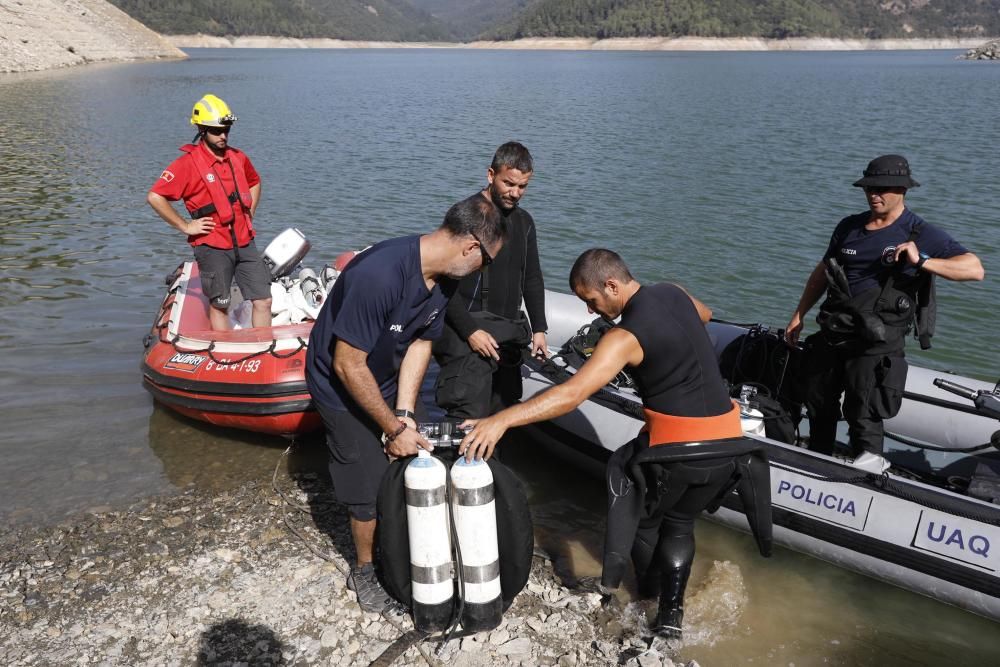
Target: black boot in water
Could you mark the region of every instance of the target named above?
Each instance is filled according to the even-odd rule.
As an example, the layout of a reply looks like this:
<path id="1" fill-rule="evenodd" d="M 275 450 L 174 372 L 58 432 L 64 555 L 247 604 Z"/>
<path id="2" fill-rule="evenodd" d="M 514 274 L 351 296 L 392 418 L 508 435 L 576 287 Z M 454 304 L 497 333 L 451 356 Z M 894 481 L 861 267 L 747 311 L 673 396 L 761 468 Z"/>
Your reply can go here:
<path id="1" fill-rule="evenodd" d="M 657 635 L 665 639 L 680 639 L 682 635 L 683 605 L 684 594 L 691 569 L 690 564 L 676 569 L 664 570 L 662 574 L 662 583 L 657 615 L 651 630 Z"/>

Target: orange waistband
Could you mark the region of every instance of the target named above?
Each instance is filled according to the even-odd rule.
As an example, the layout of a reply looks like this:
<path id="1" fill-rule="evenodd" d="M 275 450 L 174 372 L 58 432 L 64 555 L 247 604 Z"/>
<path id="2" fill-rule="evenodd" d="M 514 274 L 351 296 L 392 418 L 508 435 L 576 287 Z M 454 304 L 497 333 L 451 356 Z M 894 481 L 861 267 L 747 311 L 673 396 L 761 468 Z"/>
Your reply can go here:
<path id="1" fill-rule="evenodd" d="M 646 424 L 642 431 L 649 433 L 650 446 L 653 446 L 739 437 L 743 435 L 740 418 L 739 405 L 733 400 L 733 409 L 721 415 L 709 417 L 680 417 L 657 412 L 644 408 Z"/>

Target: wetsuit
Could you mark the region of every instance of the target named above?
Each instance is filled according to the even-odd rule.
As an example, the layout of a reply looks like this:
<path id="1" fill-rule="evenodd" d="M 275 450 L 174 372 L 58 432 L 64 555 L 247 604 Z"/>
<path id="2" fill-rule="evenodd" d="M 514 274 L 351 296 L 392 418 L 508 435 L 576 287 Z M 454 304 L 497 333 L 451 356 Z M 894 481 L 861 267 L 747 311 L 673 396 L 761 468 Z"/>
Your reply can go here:
<path id="1" fill-rule="evenodd" d="M 679 636 L 683 608 L 683 596 L 694 555 L 694 520 L 704 509 L 713 509 L 737 485 L 762 553 L 769 556 L 771 535 L 768 470 L 766 460 L 755 443 L 742 438 L 738 412 L 726 391 L 711 342 L 690 298 L 683 290 L 669 283 L 641 287 L 627 303 L 618 326 L 635 336 L 643 350 L 643 361 L 630 369 L 647 415 L 647 427 L 639 436 L 615 452 L 608 465 L 609 508 L 602 585 L 611 589 L 620 585 L 630 551 L 642 592 L 660 591 L 659 615 L 654 626 L 669 636 Z"/>
<path id="2" fill-rule="evenodd" d="M 864 452 L 883 453 L 883 420 L 896 416 L 901 406 L 908 368 L 904 355 L 904 341 L 919 310 L 933 294 L 932 276 L 918 271 L 911 265 L 900 267 L 892 260 L 897 245 L 913 239 L 922 254 L 935 258 L 948 258 L 969 252 L 945 232 L 928 224 L 906 208 L 898 219 L 888 226 L 877 230 L 864 229 L 871 216 L 867 211 L 842 219 L 833 233 L 823 260 L 828 266 L 828 293 L 817 318 L 822 330 L 806 339 L 806 405 L 810 423 L 809 449 L 826 454 L 833 453 L 837 423 L 842 413 L 849 426 L 850 445 L 855 457 Z M 929 342 L 922 337 L 922 345 L 929 348 Z"/>
<path id="3" fill-rule="evenodd" d="M 437 386 L 437 403 L 452 418 L 481 418 L 518 401 L 522 393 L 520 368 L 522 351 L 530 342 L 532 333 L 543 332 L 547 329 L 544 307 L 544 284 L 538 256 L 535 225 L 531 216 L 520 207 L 500 211 L 508 227 L 507 241 L 487 268 L 464 278 L 447 310 L 443 335 L 434 345 L 434 356 L 441 368 Z M 499 362 L 483 358 L 469 347 L 468 337 L 479 328 L 488 331 L 501 345 Z M 528 319 L 521 310 L 522 298 Z"/>
<path id="4" fill-rule="evenodd" d="M 639 436 L 615 452 L 608 464 L 608 526 L 605 540 L 603 586 L 610 589 L 620 586 L 630 551 L 642 592 L 649 594 L 659 589 L 660 603 L 654 629 L 668 636 L 679 636 L 684 596 L 694 557 L 694 519 L 707 508 L 717 508 L 722 498 L 742 480 L 741 494 L 763 554 L 770 555 L 770 490 L 766 460 L 752 441 L 743 440 L 738 412 L 726 391 L 712 344 L 691 299 L 677 285 L 659 284 L 639 288 L 626 305 L 618 326 L 635 336 L 643 350 L 642 363 L 630 369 L 647 415 L 647 426 Z"/>

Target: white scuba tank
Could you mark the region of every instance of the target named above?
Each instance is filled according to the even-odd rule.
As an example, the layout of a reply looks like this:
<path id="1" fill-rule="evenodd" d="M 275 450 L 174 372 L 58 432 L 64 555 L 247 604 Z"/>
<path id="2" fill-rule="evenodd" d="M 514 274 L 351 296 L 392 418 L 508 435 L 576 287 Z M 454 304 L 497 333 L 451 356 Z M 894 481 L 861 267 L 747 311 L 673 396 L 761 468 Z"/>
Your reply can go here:
<path id="1" fill-rule="evenodd" d="M 329 293 L 340 272 L 335 269 L 331 266 L 325 266 L 320 273 L 320 281 L 325 292 Z"/>
<path id="2" fill-rule="evenodd" d="M 320 284 L 320 281 L 313 269 L 305 268 L 299 272 L 299 286 L 305 298 L 306 302 L 310 307 L 318 310 L 324 300 L 325 294 Z"/>
<path id="3" fill-rule="evenodd" d="M 756 389 L 748 385 L 744 385 L 741 389 L 741 393 L 738 401 L 740 412 L 741 428 L 745 434 L 764 437 L 766 432 L 764 414 L 759 410 L 751 406 L 750 400 L 752 396 L 756 395 Z"/>
<path id="4" fill-rule="evenodd" d="M 444 464 L 423 449 L 406 467 L 404 478 L 410 557 L 412 608 L 415 629 L 425 632 L 433 632 L 447 628 L 452 614 L 454 590 L 448 508 L 446 500 L 446 482 L 447 472 Z"/>
<path id="5" fill-rule="evenodd" d="M 461 551 L 462 567 L 461 573 L 464 583 L 464 606 L 461 621 L 464 630 L 474 632 L 496 628 L 500 624 L 503 613 L 499 565 L 496 510 L 494 495 L 493 475 L 487 463 L 481 459 L 467 462 L 464 457 L 458 459 L 451 468 L 452 490 L 451 507 L 455 519 L 457 539 Z"/>

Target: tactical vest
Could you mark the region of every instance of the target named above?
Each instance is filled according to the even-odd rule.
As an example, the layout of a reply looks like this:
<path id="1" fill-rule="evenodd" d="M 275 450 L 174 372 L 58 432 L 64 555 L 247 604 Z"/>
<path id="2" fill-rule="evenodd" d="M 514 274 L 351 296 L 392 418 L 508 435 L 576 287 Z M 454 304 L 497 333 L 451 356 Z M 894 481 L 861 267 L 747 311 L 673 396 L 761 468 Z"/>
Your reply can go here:
<path id="1" fill-rule="evenodd" d="M 889 354 L 901 352 L 904 348 L 905 338 L 916 322 L 918 326 L 917 333 L 923 349 L 931 347 L 929 340 L 933 333 L 936 306 L 932 275 L 924 273 L 912 278 L 903 276 L 897 272 L 890 273 L 880 284 L 857 295 L 851 295 L 844 270 L 834 258 L 826 260 L 826 274 L 828 282 L 827 298 L 821 305 L 816 319 L 831 345 L 866 354 Z"/>

